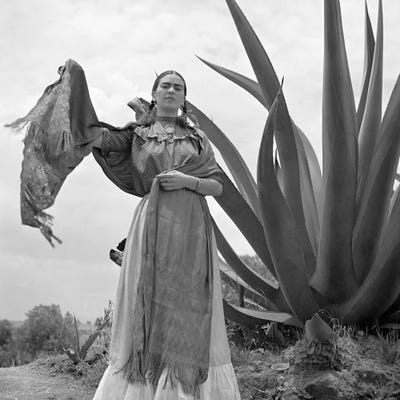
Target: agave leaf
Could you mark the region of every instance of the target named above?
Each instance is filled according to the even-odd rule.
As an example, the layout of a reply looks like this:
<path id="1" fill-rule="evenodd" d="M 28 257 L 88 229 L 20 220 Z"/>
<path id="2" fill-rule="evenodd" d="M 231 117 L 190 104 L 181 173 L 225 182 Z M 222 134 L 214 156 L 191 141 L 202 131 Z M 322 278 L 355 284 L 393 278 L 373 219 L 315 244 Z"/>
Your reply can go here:
<path id="1" fill-rule="evenodd" d="M 398 201 L 400 190 L 400 184 L 393 193 L 390 200 L 388 213 L 387 216 L 387 224 L 385 224 L 385 228 L 386 227 L 388 223 L 392 220 L 391 215 L 392 217 L 392 213 L 396 204 L 399 200 Z"/>
<path id="2" fill-rule="evenodd" d="M 207 134 L 207 136 L 220 152 L 225 162 L 229 169 L 238 188 L 243 197 L 251 207 L 256 215 L 259 215 L 258 207 L 257 190 L 255 181 L 242 157 L 230 140 L 215 124 L 196 107 L 194 105 L 187 101 L 188 106 L 196 116 L 201 127 Z"/>
<path id="3" fill-rule="evenodd" d="M 278 309 L 269 301 L 264 297 L 257 292 L 242 279 L 239 276 L 230 266 L 220 259 L 219 260 L 219 266 L 221 274 L 221 278 L 230 286 L 237 291 L 243 290 L 245 297 L 254 303 L 266 309 L 271 310 L 278 311 Z"/>
<path id="4" fill-rule="evenodd" d="M 399 222 L 400 216 L 400 185 L 396 190 L 396 191 L 393 197 L 393 201 L 391 205 L 391 210 L 389 210 L 389 215 L 388 220 L 382 235 L 379 245 L 376 258 L 374 265 L 383 265 L 390 254 L 398 243 L 400 243 L 400 226 Z"/>
<path id="5" fill-rule="evenodd" d="M 223 67 L 210 62 L 198 56 L 197 57 L 198 59 L 217 72 L 250 93 L 262 104 L 268 109 L 269 109 L 272 104 L 273 98 L 269 97 L 270 102 L 266 102 L 264 95 L 258 82 L 255 81 L 243 75 Z M 272 79 L 279 83 L 277 76 L 275 75 Z M 271 85 L 272 89 L 275 89 L 274 85 Z"/>
<path id="6" fill-rule="evenodd" d="M 314 273 L 316 259 L 311 245 L 306 226 L 302 203 L 300 183 L 300 176 L 298 155 L 296 146 L 296 142 L 290 117 L 289 116 L 285 100 L 283 95 L 281 95 L 278 110 L 277 108 L 278 115 L 276 119 L 275 135 L 281 166 L 283 185 L 283 192 L 298 230 L 298 235 L 302 245 L 306 271 L 308 278 Z"/>
<path id="7" fill-rule="evenodd" d="M 400 322 L 400 297 L 398 297 L 394 303 L 392 305 L 385 313 L 381 318 L 381 322 L 389 324 L 399 324 Z"/>
<path id="8" fill-rule="evenodd" d="M 396 330 L 400 330 L 400 324 L 398 323 L 387 323 L 380 325 L 380 328 L 387 329 Z"/>
<path id="9" fill-rule="evenodd" d="M 213 227 L 216 239 L 218 249 L 225 260 L 236 273 L 249 285 L 256 291 L 274 304 L 275 307 L 282 311 L 288 311 L 289 309 L 287 304 L 279 288 L 275 288 L 276 284 L 261 276 L 250 268 L 238 257 L 225 238 L 214 221 L 213 222 Z"/>
<path id="10" fill-rule="evenodd" d="M 278 183 L 281 191 L 283 192 L 283 178 L 281 168 L 278 160 L 278 156 L 277 149 L 276 149 L 274 157 L 274 165 L 276 177 Z"/>
<path id="11" fill-rule="evenodd" d="M 331 327 L 320 317 L 317 312 L 311 319 L 305 322 L 304 332 L 306 340 L 310 342 L 316 340 L 321 343 L 329 342 L 334 336 L 334 333 Z"/>
<path id="12" fill-rule="evenodd" d="M 400 150 L 400 115 L 399 111 L 400 103 L 400 76 L 396 83 L 388 103 L 381 126 L 380 135 L 380 140 L 377 144 L 375 153 L 372 161 L 367 183 L 362 200 L 357 220 L 354 229 L 354 247 L 357 251 L 357 255 L 368 264 L 364 266 L 361 277 L 365 277 L 372 265 L 377 253 L 381 235 L 384 227 L 386 223 L 390 201 Z"/>
<path id="13" fill-rule="evenodd" d="M 261 43 L 247 19 L 237 4 L 235 0 L 226 0 L 241 39 L 261 89 L 264 100 L 263 102 L 259 92 L 254 85 L 249 79 L 226 69 L 222 69 L 214 64 L 206 63 L 218 72 L 237 83 L 251 93 L 269 109 L 279 90 L 279 81 L 271 62 Z M 319 169 L 318 161 L 314 151 L 305 136 L 300 129 L 296 127 L 300 136 L 302 142 L 306 141 L 305 149 L 307 153 L 308 159 L 313 165 L 313 172 L 317 172 Z M 312 178 L 318 180 L 318 174 Z"/>
<path id="14" fill-rule="evenodd" d="M 352 234 L 355 217 L 356 183 L 356 116 L 353 92 L 349 72 L 342 27 L 339 0 L 325 0 L 325 47 L 323 101 L 323 179 L 324 193 L 323 214 L 317 268 L 311 282 L 315 289 L 332 301 L 344 300 L 352 295 L 357 287 L 353 271 L 352 252 Z"/>
<path id="15" fill-rule="evenodd" d="M 281 323 L 297 327 L 302 328 L 302 324 L 301 321 L 291 314 L 279 312 L 271 311 L 260 311 L 248 309 L 241 307 L 236 306 L 229 303 L 225 300 L 223 300 L 224 313 L 226 318 L 235 322 L 246 325 L 253 326 L 257 324 L 264 324 L 272 321 Z"/>
<path id="16" fill-rule="evenodd" d="M 260 209 L 263 220 L 264 231 L 277 274 L 281 289 L 293 313 L 302 321 L 306 321 L 319 309 L 314 299 L 305 273 L 306 269 L 302 245 L 294 218 L 279 187 L 274 170 L 273 153 L 273 135 L 275 131 L 275 120 L 279 103 L 279 95 L 271 108 L 264 131 L 259 154 L 258 167 L 258 182 Z"/>
<path id="17" fill-rule="evenodd" d="M 305 135 L 293 125 L 298 150 L 299 160 L 300 186 L 303 209 L 307 231 L 315 256 L 318 252 L 320 235 L 320 222 L 322 211 L 322 185 L 321 172 L 317 158 L 313 159 L 312 155 L 309 159 L 306 148 L 311 145 L 303 140 L 303 146 L 299 145 L 299 140 Z"/>
<path id="18" fill-rule="evenodd" d="M 215 197 L 215 199 L 240 230 L 261 260 L 276 279 L 276 274 L 265 239 L 262 224 L 251 208 L 241 195 L 233 183 L 221 168 L 224 177 L 223 186 L 223 193 L 219 196 Z"/>
<path id="19" fill-rule="evenodd" d="M 74 323 L 75 335 L 75 349 L 74 349 L 76 353 L 80 356 L 81 350 L 80 345 L 79 330 L 78 332 L 77 320 L 75 314 L 73 314 Z"/>
<path id="20" fill-rule="evenodd" d="M 322 196 L 322 190 L 321 173 L 317 157 L 309 141 L 302 131 L 292 121 L 294 132 L 296 139 L 296 145 L 299 156 L 299 164 L 300 172 L 302 201 L 307 229 L 315 254 L 317 253 L 320 227 L 319 222 L 321 216 Z M 245 89 L 264 105 L 268 109 L 271 107 L 272 101 L 276 93 L 270 93 L 266 101 L 261 88 L 258 83 L 240 74 L 199 58 L 203 62 L 222 75 Z M 269 68 L 265 72 L 275 74 L 269 77 L 271 81 L 278 81 L 277 77 L 273 69 Z M 274 90 L 274 85 L 269 85 L 266 90 Z M 259 42 L 260 47 L 259 52 L 261 53 L 265 51 Z"/>
<path id="21" fill-rule="evenodd" d="M 247 54 L 261 88 L 266 104 L 272 104 L 280 86 L 274 69 L 261 43 L 250 24 L 237 4 L 235 0 L 226 0 L 228 6 Z"/>
<path id="22" fill-rule="evenodd" d="M 376 318 L 381 315 L 393 305 L 400 296 L 400 275 L 398 266 L 400 262 L 400 243 L 398 243 L 389 255 L 383 265 L 376 264 L 369 272 L 362 285 L 353 297 L 343 305 L 341 305 L 337 308 L 332 309 L 343 321 L 343 323 L 347 323 L 355 321 L 364 322 L 375 322 Z"/>
<path id="23" fill-rule="evenodd" d="M 378 137 L 379 129 L 381 121 L 382 105 L 382 80 L 383 58 L 383 28 L 382 5 L 382 1 L 380 0 L 376 43 L 373 59 L 372 68 L 370 76 L 364 113 L 359 133 L 359 143 L 358 176 L 357 199 L 357 204 L 359 204 L 364 191 L 376 142 Z M 359 257 L 359 249 L 357 249 L 354 258 L 356 275 L 358 276 L 362 269 L 359 264 L 364 265 L 364 260 Z"/>
<path id="24" fill-rule="evenodd" d="M 367 4 L 365 4 L 365 34 L 364 67 L 362 90 L 357 110 L 357 131 L 359 132 L 364 113 L 368 90 L 370 77 L 371 73 L 372 65 L 374 55 L 375 41 L 369 14 L 368 11 Z"/>
<path id="25" fill-rule="evenodd" d="M 96 329 L 96 330 L 91 333 L 85 342 L 82 346 L 80 353 L 81 360 L 85 360 L 88 351 L 95 341 L 96 339 L 104 328 L 109 322 L 110 316 L 110 311 L 108 311 L 105 315 L 103 321 Z"/>

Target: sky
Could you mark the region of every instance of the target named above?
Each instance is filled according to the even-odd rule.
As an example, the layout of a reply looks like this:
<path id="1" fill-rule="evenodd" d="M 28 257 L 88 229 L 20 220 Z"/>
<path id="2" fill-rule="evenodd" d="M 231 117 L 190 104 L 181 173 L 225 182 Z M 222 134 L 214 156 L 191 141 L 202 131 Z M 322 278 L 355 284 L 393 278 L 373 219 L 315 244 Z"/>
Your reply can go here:
<path id="1" fill-rule="evenodd" d="M 8 1 L 0 0 L 0 186 L 0 319 L 23 320 L 27 311 L 40 304 L 59 304 L 63 313 L 73 311 L 81 321 L 93 320 L 102 313 L 109 300 L 114 300 L 120 269 L 108 259 L 108 252 L 127 234 L 138 199 L 122 192 L 107 179 L 90 154 L 66 180 L 53 207 L 47 211 L 55 217 L 54 232 L 64 243 L 52 249 L 37 229 L 21 225 L 19 211 L 19 182 L 23 145 L 23 134 L 16 134 L 2 126 L 29 112 L 47 85 L 58 79 L 57 68 L 70 58 L 76 60 L 85 70 L 92 101 L 99 118 L 118 127 L 134 119 L 133 112 L 125 104 L 137 95 L 148 99 L 155 74 L 170 69 L 178 70 L 185 78 L 188 88 L 188 98 L 220 127 L 240 151 L 254 176 L 260 141 L 267 114 L 254 98 L 200 62 L 195 55 L 250 77 L 254 75 L 226 4 L 224 0 L 57 0 Z M 323 48 L 323 0 L 238 0 L 239 5 L 248 18 L 270 57 L 278 76 L 285 78 L 284 91 L 291 116 L 307 135 L 321 161 L 321 115 Z M 363 72 L 364 44 L 364 0 L 342 0 L 341 7 L 350 69 L 356 102 L 359 98 Z M 400 70 L 400 1 L 384 0 L 384 105 L 391 92 Z M 213 199 L 208 199 L 212 213 L 238 254 L 254 254 L 250 247 Z M 368 4 L 375 31 L 378 0 L 369 0 Z M 222 163 L 217 151 L 217 160 Z"/>

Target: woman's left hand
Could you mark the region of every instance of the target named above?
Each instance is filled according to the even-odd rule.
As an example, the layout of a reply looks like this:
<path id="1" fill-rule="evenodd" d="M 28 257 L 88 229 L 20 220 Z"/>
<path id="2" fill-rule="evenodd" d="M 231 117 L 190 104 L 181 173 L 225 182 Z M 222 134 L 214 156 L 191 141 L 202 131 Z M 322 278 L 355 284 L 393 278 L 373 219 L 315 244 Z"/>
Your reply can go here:
<path id="1" fill-rule="evenodd" d="M 179 190 L 185 188 L 189 188 L 194 178 L 191 176 L 175 170 L 163 173 L 157 175 L 157 177 L 163 190 L 170 191 Z"/>

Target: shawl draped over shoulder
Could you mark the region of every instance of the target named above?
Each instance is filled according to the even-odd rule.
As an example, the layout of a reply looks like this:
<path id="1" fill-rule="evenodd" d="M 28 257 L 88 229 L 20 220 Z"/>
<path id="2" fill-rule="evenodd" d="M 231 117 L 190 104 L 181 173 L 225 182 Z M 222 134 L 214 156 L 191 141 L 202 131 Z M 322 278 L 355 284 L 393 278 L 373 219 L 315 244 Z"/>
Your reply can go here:
<path id="1" fill-rule="evenodd" d="M 82 160 L 87 155 L 92 152 L 96 160 L 100 165 L 107 176 L 120 188 L 128 193 L 141 197 L 147 193 L 151 184 L 143 184 L 143 177 L 134 176 L 131 166 L 133 154 L 129 152 L 113 152 L 109 154 L 102 153 L 99 149 L 93 148 L 91 144 L 99 135 L 99 130 L 89 129 L 95 126 L 101 126 L 116 131 L 123 129 L 114 127 L 106 123 L 99 121 L 91 101 L 83 68 L 75 61 L 70 58 L 58 71 L 60 78 L 55 82 L 47 87 L 35 106 L 26 116 L 18 119 L 7 126 L 15 129 L 20 130 L 28 124 L 28 129 L 24 141 L 24 155 L 22 164 L 20 200 L 22 224 L 38 228 L 52 246 L 54 240 L 61 242 L 54 234 L 52 228 L 53 217 L 43 211 L 52 205 L 65 179 Z M 222 176 L 221 171 L 213 170 L 208 171 L 195 165 L 182 165 L 174 168 L 186 173 L 201 177 L 206 177 L 214 174 L 217 180 Z M 131 123 L 131 127 L 140 126 L 140 122 Z M 137 111 L 136 116 L 142 116 Z"/>

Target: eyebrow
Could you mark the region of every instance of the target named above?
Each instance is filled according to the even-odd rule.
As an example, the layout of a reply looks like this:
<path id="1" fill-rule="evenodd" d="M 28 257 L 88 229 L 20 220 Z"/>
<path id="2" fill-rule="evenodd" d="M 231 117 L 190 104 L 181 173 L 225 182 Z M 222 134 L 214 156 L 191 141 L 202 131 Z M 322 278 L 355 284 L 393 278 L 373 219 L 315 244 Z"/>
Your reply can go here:
<path id="1" fill-rule="evenodd" d="M 178 87 L 182 88 L 183 86 L 182 84 L 176 83 L 172 84 L 169 82 L 162 82 L 161 85 L 169 85 L 169 86 L 173 85 L 174 87 Z"/>

